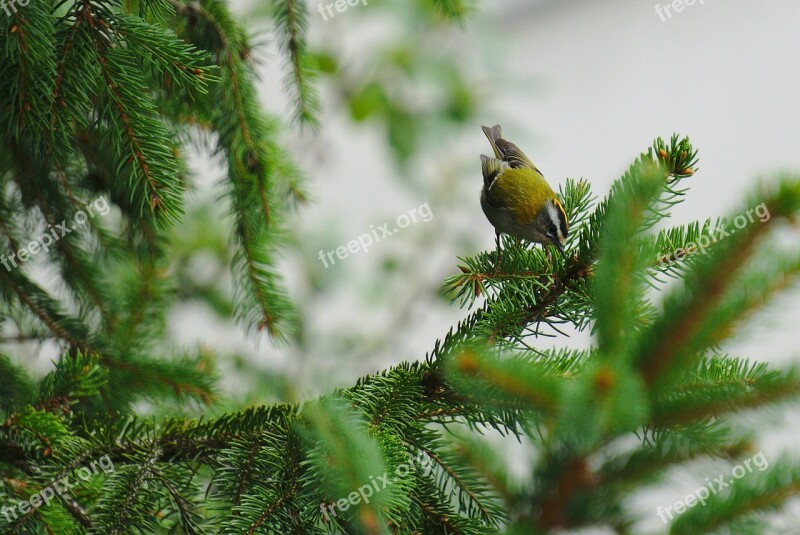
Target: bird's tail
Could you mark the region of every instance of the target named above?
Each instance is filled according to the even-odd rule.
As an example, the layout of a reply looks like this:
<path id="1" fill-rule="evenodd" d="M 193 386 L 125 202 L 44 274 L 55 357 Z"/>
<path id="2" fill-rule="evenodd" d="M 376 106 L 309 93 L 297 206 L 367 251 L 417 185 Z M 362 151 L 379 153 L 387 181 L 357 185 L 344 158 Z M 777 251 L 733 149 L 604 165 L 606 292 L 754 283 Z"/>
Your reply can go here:
<path id="1" fill-rule="evenodd" d="M 496 125 L 490 128 L 485 126 L 480 127 L 484 133 L 491 144 L 494 152 L 495 158 L 502 159 L 503 155 L 497 146 L 497 140 L 502 138 L 502 130 L 500 125 Z"/>
<path id="2" fill-rule="evenodd" d="M 531 169 L 541 174 L 531 160 L 515 145 L 502 137 L 502 130 L 499 124 L 489 128 L 482 125 L 482 129 L 492 146 L 496 159 L 501 160 L 506 163 L 512 168 L 526 168 Z"/>

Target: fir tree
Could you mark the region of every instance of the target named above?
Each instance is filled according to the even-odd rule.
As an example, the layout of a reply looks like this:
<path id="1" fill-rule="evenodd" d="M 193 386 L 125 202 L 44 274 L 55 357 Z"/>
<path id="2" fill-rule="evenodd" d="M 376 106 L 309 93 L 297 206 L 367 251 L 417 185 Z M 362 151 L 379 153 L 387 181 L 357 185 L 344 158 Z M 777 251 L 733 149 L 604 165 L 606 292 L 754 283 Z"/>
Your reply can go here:
<path id="1" fill-rule="evenodd" d="M 565 258 L 506 239 L 501 260 L 493 250 L 460 260 L 460 272 L 445 282 L 446 293 L 473 311 L 422 358 L 358 380 L 354 386 L 300 403 L 257 406 L 200 419 L 181 415 L 187 404 L 214 405 L 216 376 L 206 355 L 170 354 L 164 344 L 166 307 L 191 289 L 177 286 L 170 229 L 184 218 L 188 175 L 183 154 L 191 142 L 225 157 L 234 313 L 243 327 L 289 342 L 298 325 L 275 260 L 288 235 L 284 225 L 287 209 L 305 199 L 300 173 L 279 145 L 280 123 L 256 102 L 252 39 L 220 0 L 41 1 L 18 6 L 0 27 L 0 137 L 1 324 L 15 333 L 10 340 L 41 339 L 57 344 L 61 352 L 51 372 L 37 380 L 23 364 L 0 352 L 0 475 L 0 527 L 7 533 L 544 533 L 596 525 L 631 534 L 637 519 L 629 498 L 659 483 L 671 468 L 715 461 L 734 467 L 754 458 L 755 427 L 731 417 L 739 412 L 791 402 L 800 392 L 797 370 L 778 370 L 740 355 L 721 355 L 717 349 L 751 315 L 793 284 L 800 267 L 796 241 L 800 179 L 786 174 L 754 192 L 731 218 L 669 227 L 670 208 L 682 200 L 697 169 L 697 152 L 687 138 L 657 139 L 598 202 L 587 181 L 567 180 L 560 194 L 572 225 Z M 670 510 L 672 533 L 761 532 L 766 512 L 777 510 L 800 490 L 800 462 L 788 453 L 685 511 Z M 268 4 L 286 66 L 286 83 L 298 123 L 314 124 L 318 103 L 313 83 L 321 67 L 306 45 L 306 6 L 294 0 L 273 0 Z M 538 453 L 527 484 L 515 484 L 501 455 L 475 434 L 488 431 L 531 442 Z M 537 350 L 538 336 L 560 336 L 562 324 L 593 331 L 590 350 Z M 469 5 L 456 0 L 438 0 L 432 4 L 448 18 L 463 19 Z M 166 407 L 157 417 L 142 417 L 135 406 L 145 400 Z M 40 269 L 56 274 L 56 281 L 41 282 Z"/>

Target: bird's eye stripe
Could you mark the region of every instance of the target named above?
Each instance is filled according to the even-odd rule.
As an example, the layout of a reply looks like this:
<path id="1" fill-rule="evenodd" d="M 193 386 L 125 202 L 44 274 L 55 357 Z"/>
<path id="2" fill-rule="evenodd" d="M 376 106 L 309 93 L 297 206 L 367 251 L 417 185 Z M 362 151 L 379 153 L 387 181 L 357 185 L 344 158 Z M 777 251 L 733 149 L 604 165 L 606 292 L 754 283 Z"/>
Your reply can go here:
<path id="1" fill-rule="evenodd" d="M 568 232 L 568 219 L 564 207 L 558 199 L 554 199 L 554 203 L 561 215 L 559 223 L 560 229 L 563 236 L 566 237 Z"/>
<path id="2" fill-rule="evenodd" d="M 563 216 L 564 221 L 567 222 L 567 218 L 565 210 L 561 202 L 557 199 L 555 199 L 554 202 L 557 208 L 559 209 Z"/>

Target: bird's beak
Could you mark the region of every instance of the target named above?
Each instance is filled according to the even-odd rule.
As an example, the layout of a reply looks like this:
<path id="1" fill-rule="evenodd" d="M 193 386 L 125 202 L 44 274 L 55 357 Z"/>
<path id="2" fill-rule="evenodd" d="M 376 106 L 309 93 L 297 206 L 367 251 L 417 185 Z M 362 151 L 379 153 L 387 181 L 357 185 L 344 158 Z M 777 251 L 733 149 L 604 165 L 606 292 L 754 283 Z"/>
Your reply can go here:
<path id="1" fill-rule="evenodd" d="M 559 240 L 554 240 L 553 243 L 562 255 L 566 257 L 564 246 Z"/>

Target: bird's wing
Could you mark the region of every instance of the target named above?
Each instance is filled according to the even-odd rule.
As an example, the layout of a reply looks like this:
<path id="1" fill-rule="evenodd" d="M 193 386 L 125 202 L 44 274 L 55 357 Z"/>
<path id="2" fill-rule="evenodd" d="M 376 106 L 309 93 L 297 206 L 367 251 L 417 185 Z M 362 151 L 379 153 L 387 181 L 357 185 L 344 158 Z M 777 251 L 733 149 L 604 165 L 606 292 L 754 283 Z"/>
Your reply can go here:
<path id="1" fill-rule="evenodd" d="M 481 155 L 481 164 L 485 188 L 489 189 L 502 171 L 510 168 L 508 163 L 502 160 Z"/>
<path id="2" fill-rule="evenodd" d="M 513 143 L 506 140 L 502 137 L 502 130 L 499 124 L 490 128 L 482 125 L 482 130 L 491 144 L 496 159 L 501 160 L 508 163 L 511 168 L 528 168 L 533 170 L 540 174 L 541 173 L 527 156 Z"/>
<path id="3" fill-rule="evenodd" d="M 513 143 L 501 138 L 495 141 L 495 145 L 502 155 L 502 159 L 507 162 L 511 168 L 528 168 L 533 170 L 540 174 L 542 174 L 529 158 Z"/>
<path id="4" fill-rule="evenodd" d="M 506 210 L 513 214 L 518 224 L 523 225 L 534 221 L 540 209 L 544 206 L 547 199 L 555 196 L 549 186 L 541 175 L 530 169 L 526 168 L 508 169 L 499 174 L 487 191 L 487 200 L 496 208 Z"/>

